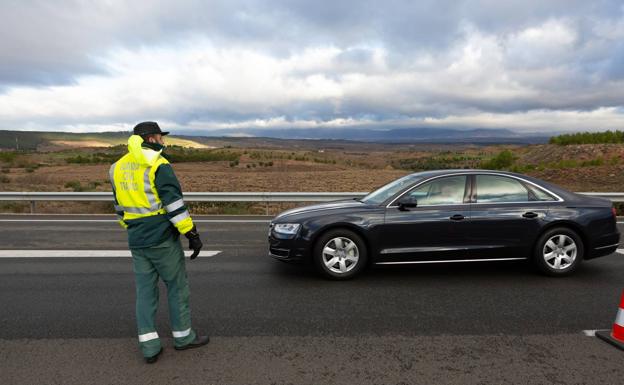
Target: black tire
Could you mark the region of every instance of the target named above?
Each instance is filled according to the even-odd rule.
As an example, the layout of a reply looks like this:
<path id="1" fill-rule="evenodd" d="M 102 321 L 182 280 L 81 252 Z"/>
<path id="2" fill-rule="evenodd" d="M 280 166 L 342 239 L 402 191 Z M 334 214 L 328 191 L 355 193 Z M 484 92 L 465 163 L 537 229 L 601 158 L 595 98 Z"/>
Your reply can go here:
<path id="1" fill-rule="evenodd" d="M 344 280 L 353 278 L 366 267 L 368 255 L 366 245 L 362 238 L 353 231 L 346 229 L 333 229 L 321 235 L 314 245 L 313 256 L 313 261 L 316 268 L 324 277 L 335 280 Z M 323 252 L 325 247 L 329 245 L 329 248 L 336 247 L 334 250 L 338 250 L 336 243 L 332 241 L 340 237 L 340 243 L 344 246 L 341 250 L 347 249 L 351 245 L 343 240 L 351 241 L 356 246 L 351 248 L 344 254 L 344 258 L 340 258 L 343 254 L 336 256 L 339 260 L 334 263 L 334 267 L 330 268 L 327 264 L 332 262 L 332 256 Z M 336 271 L 341 269 L 343 261 L 347 271 L 344 272 Z M 357 254 L 357 262 L 352 262 L 356 252 Z"/>
<path id="2" fill-rule="evenodd" d="M 533 262 L 536 268 L 542 273 L 551 276 L 566 276 L 571 274 L 579 268 L 584 257 L 584 245 L 581 238 L 576 232 L 569 228 L 565 227 L 557 227 L 548 230 L 540 236 L 536 244 L 533 254 Z M 573 242 L 576 249 L 573 259 L 570 261 L 565 258 L 571 259 L 572 254 L 570 248 Z M 562 240 L 564 244 L 564 249 L 558 249 Z M 560 268 L 555 267 L 557 263 L 557 258 L 559 258 Z M 558 248 L 551 248 L 554 244 Z M 550 240 L 552 242 L 547 246 Z M 557 253 L 566 253 L 564 255 Z"/>

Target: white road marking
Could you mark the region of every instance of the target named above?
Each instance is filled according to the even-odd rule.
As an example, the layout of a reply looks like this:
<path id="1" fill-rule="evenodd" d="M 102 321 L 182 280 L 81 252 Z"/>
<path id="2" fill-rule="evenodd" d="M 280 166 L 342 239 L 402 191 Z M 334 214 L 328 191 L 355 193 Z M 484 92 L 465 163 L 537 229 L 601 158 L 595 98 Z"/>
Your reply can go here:
<path id="1" fill-rule="evenodd" d="M 131 254 L 129 250 L 0 250 L 0 258 L 78 258 L 82 257 L 95 258 L 100 257 L 104 258 L 111 257 L 120 257 L 124 258 L 131 257 Z M 202 250 L 199 255 L 199 257 L 212 257 L 222 252 L 217 250 Z M 185 251 L 185 256 L 190 256 L 193 251 Z"/>
<path id="2" fill-rule="evenodd" d="M 610 329 L 599 329 L 595 330 L 583 330 L 583 333 L 588 337 L 595 337 L 596 333 L 596 332 L 601 331 L 607 331 Z"/>
<path id="3" fill-rule="evenodd" d="M 98 223 L 116 223 L 119 221 L 115 220 L 76 219 L 0 219 L 0 222 L 75 222 Z M 205 220 L 199 219 L 197 220 L 193 220 L 193 222 L 198 223 L 270 223 L 270 220 Z"/>
<path id="4" fill-rule="evenodd" d="M 624 254 L 624 248 L 620 248 L 616 249 L 616 252 L 622 254 Z"/>

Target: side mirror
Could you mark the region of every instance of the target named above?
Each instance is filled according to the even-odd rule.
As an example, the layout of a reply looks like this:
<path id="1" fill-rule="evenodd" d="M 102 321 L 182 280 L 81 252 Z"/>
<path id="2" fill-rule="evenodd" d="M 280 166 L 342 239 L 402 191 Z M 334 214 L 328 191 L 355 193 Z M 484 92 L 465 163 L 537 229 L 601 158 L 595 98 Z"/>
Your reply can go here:
<path id="1" fill-rule="evenodd" d="M 414 197 L 408 196 L 406 197 L 402 197 L 398 202 L 398 209 L 401 211 L 409 211 L 410 208 L 416 208 L 417 206 L 417 199 Z"/>

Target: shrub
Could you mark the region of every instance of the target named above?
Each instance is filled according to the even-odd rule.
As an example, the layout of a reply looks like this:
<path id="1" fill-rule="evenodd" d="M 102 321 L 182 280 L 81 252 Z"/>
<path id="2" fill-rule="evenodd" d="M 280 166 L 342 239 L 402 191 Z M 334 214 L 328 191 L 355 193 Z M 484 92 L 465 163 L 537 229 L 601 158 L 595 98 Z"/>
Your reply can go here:
<path id="1" fill-rule="evenodd" d="M 588 144 L 611 143 L 624 143 L 624 131 L 618 131 L 620 130 L 612 131 L 609 130 L 604 132 L 596 132 L 592 133 L 588 132 L 584 132 L 571 134 L 565 134 L 552 137 L 548 140 L 550 144 L 564 145 L 579 144 Z"/>
<path id="2" fill-rule="evenodd" d="M 84 155 L 78 155 L 71 157 L 65 158 L 65 162 L 73 164 L 91 164 L 112 163 L 116 161 L 120 156 L 121 154 L 117 152 L 112 153 L 108 153 L 98 152 L 99 153 Z"/>
<path id="3" fill-rule="evenodd" d="M 70 181 L 66 183 L 65 183 L 64 187 L 66 188 L 70 188 L 75 192 L 80 192 L 84 191 L 84 189 L 81 184 L 80 181 Z"/>
<path id="4" fill-rule="evenodd" d="M 5 151 L 0 151 L 0 161 L 10 163 L 8 162 L 12 162 L 15 158 L 17 153 L 13 152 Z"/>
<path id="5" fill-rule="evenodd" d="M 510 150 L 504 150 L 488 161 L 482 162 L 480 167 L 487 169 L 499 170 L 508 169 L 512 166 L 515 160 L 513 154 Z"/>
<path id="6" fill-rule="evenodd" d="M 196 149 L 178 148 L 180 149 L 170 150 L 164 155 L 170 162 L 202 162 L 225 161 L 233 162 L 239 160 L 240 154 L 236 152 L 217 150 L 208 150 Z"/>
<path id="7" fill-rule="evenodd" d="M 589 161 L 584 161 L 581 163 L 581 167 L 582 167 L 600 166 L 604 164 L 604 159 L 602 158 L 595 158 L 597 159 L 587 160 Z"/>

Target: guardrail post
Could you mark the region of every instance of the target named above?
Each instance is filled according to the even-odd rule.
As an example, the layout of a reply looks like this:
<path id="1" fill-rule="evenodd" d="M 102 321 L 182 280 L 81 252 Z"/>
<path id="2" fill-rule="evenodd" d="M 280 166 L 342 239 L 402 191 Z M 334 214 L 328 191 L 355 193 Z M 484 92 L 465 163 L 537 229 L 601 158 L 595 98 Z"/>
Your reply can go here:
<path id="1" fill-rule="evenodd" d="M 30 201 L 30 213 L 33 214 L 35 213 L 36 209 L 36 201 Z"/>

